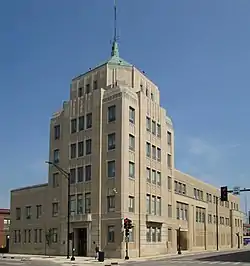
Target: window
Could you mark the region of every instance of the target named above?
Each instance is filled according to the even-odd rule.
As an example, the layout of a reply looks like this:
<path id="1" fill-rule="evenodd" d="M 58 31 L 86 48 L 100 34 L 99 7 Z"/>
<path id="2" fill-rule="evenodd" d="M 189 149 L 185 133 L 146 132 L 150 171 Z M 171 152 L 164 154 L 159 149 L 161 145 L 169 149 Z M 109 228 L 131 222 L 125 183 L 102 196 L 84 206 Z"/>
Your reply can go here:
<path id="1" fill-rule="evenodd" d="M 91 213 L 91 193 L 85 193 L 85 213 Z"/>
<path id="2" fill-rule="evenodd" d="M 116 120 L 116 107 L 117 106 L 113 105 L 109 107 L 108 108 L 108 122 L 112 122 Z"/>
<path id="3" fill-rule="evenodd" d="M 85 168 L 85 181 L 90 181 L 91 179 L 92 173 L 91 169 L 92 171 L 91 166 L 92 165 L 86 165 Z"/>
<path id="4" fill-rule="evenodd" d="M 154 170 L 152 170 L 152 183 L 155 184 L 156 184 L 156 171 Z"/>
<path id="5" fill-rule="evenodd" d="M 154 101 L 154 95 L 155 94 L 151 93 L 151 100 Z"/>
<path id="6" fill-rule="evenodd" d="M 52 178 L 52 184 L 53 188 L 58 187 L 59 187 L 59 173 L 53 173 Z"/>
<path id="7" fill-rule="evenodd" d="M 92 113 L 90 113 L 86 115 L 86 129 L 92 128 Z"/>
<path id="8" fill-rule="evenodd" d="M 28 232 L 28 243 L 31 243 L 31 229 L 29 229 Z"/>
<path id="9" fill-rule="evenodd" d="M 156 122 L 152 120 L 152 134 L 156 135 Z"/>
<path id="10" fill-rule="evenodd" d="M 172 229 L 170 228 L 168 228 L 168 241 L 171 242 L 172 242 Z"/>
<path id="11" fill-rule="evenodd" d="M 81 88 L 78 88 L 78 97 L 82 97 L 83 95 L 83 88 L 79 87 Z"/>
<path id="12" fill-rule="evenodd" d="M 172 179 L 169 175 L 168 177 L 168 190 L 171 191 L 172 189 Z"/>
<path id="13" fill-rule="evenodd" d="M 20 243 L 21 241 L 21 231 L 19 230 L 15 230 L 14 233 L 14 243 Z"/>
<path id="14" fill-rule="evenodd" d="M 168 131 L 167 134 L 167 141 L 168 145 L 171 145 L 172 143 L 172 137 L 171 132 Z"/>
<path id="15" fill-rule="evenodd" d="M 161 159 L 161 149 L 159 148 L 157 148 L 157 161 L 159 161 L 160 163 Z"/>
<path id="16" fill-rule="evenodd" d="M 135 150 L 135 137 L 131 134 L 129 134 L 129 149 L 133 151 Z"/>
<path id="17" fill-rule="evenodd" d="M 108 226 L 108 234 L 107 239 L 108 243 L 114 243 L 115 241 L 115 227 L 113 226 Z"/>
<path id="18" fill-rule="evenodd" d="M 129 162 L 129 177 L 134 178 L 135 178 L 135 166 L 134 162 Z"/>
<path id="19" fill-rule="evenodd" d="M 147 157 L 151 157 L 151 146 L 149 142 L 146 142 L 146 155 Z"/>
<path id="20" fill-rule="evenodd" d="M 72 119 L 71 122 L 71 132 L 72 134 L 76 132 L 77 130 L 77 119 Z"/>
<path id="21" fill-rule="evenodd" d="M 85 90 L 86 94 L 89 94 L 90 92 L 90 84 L 86 84 Z"/>
<path id="22" fill-rule="evenodd" d="M 16 208 L 16 220 L 20 220 L 21 218 L 21 208 Z"/>
<path id="23" fill-rule="evenodd" d="M 156 215 L 161 216 L 161 197 L 157 197 L 156 206 Z"/>
<path id="24" fill-rule="evenodd" d="M 210 214 L 208 214 L 208 223 L 211 224 L 212 222 L 212 215 Z"/>
<path id="25" fill-rule="evenodd" d="M 54 163 L 57 163 L 55 164 L 59 163 L 59 149 L 55 149 L 57 150 L 54 150 Z"/>
<path id="26" fill-rule="evenodd" d="M 176 202 L 176 218 L 180 220 L 184 220 L 187 221 L 188 219 L 188 205 L 184 203 L 180 202 Z"/>
<path id="27" fill-rule="evenodd" d="M 26 206 L 26 219 L 31 219 L 31 206 Z"/>
<path id="28" fill-rule="evenodd" d="M 172 205 L 169 204 L 168 207 L 168 218 L 172 218 Z"/>
<path id="29" fill-rule="evenodd" d="M 84 130 L 84 123 L 85 121 L 84 116 L 80 116 L 82 117 L 79 117 L 78 126 L 78 130 L 80 131 Z"/>
<path id="30" fill-rule="evenodd" d="M 38 234 L 38 230 L 36 229 L 34 229 L 34 243 L 37 243 Z"/>
<path id="31" fill-rule="evenodd" d="M 201 223 L 205 223 L 205 209 L 200 207 L 196 207 L 196 222 Z"/>
<path id="32" fill-rule="evenodd" d="M 108 150 L 112 150 L 115 149 L 116 146 L 115 141 L 115 135 L 116 137 L 115 133 L 112 133 L 108 135 Z"/>
<path id="33" fill-rule="evenodd" d="M 151 227 L 147 226 L 146 234 L 146 238 L 147 242 L 151 242 Z"/>
<path id="34" fill-rule="evenodd" d="M 135 109 L 130 106 L 129 109 L 129 122 L 135 124 Z"/>
<path id="35" fill-rule="evenodd" d="M 115 177 L 115 160 L 111 160 L 113 161 L 109 161 L 108 164 L 108 177 L 112 177 L 111 178 Z"/>
<path id="36" fill-rule="evenodd" d="M 39 229 L 38 232 L 38 242 L 41 243 L 42 243 L 42 229 Z"/>
<path id="37" fill-rule="evenodd" d="M 70 153 L 71 159 L 77 158 L 76 157 L 76 143 L 72 143 L 74 144 L 71 144 L 70 149 Z"/>
<path id="38" fill-rule="evenodd" d="M 146 238 L 147 242 L 161 242 L 161 227 L 149 226 L 147 226 L 146 234 Z"/>
<path id="39" fill-rule="evenodd" d="M 39 219 L 41 217 L 42 213 L 42 205 L 36 205 L 36 218 Z"/>
<path id="40" fill-rule="evenodd" d="M 78 157 L 82 157 L 84 154 L 84 145 L 83 141 L 79 142 L 78 143 Z"/>
<path id="41" fill-rule="evenodd" d="M 147 182 L 151 182 L 151 169 L 150 168 L 146 168 Z"/>
<path id="42" fill-rule="evenodd" d="M 76 210 L 76 199 L 75 195 L 71 195 L 70 198 L 70 211 L 71 215 L 74 215 Z"/>
<path id="43" fill-rule="evenodd" d="M 161 228 L 159 227 L 160 228 L 156 228 L 156 238 L 157 242 L 161 242 Z"/>
<path id="44" fill-rule="evenodd" d="M 157 185 L 160 186 L 161 186 L 161 172 L 157 171 Z"/>
<path id="45" fill-rule="evenodd" d="M 81 194 L 77 194 L 77 214 L 83 214 L 83 195 Z"/>
<path id="46" fill-rule="evenodd" d="M 129 230 L 128 242 L 134 242 L 134 226 L 133 228 Z"/>
<path id="47" fill-rule="evenodd" d="M 172 166 L 172 158 L 170 154 L 168 154 L 167 157 L 167 165 L 170 169 Z"/>
<path id="48" fill-rule="evenodd" d="M 151 119 L 148 117 L 146 117 L 146 130 L 150 132 L 151 128 Z"/>
<path id="49" fill-rule="evenodd" d="M 52 231 L 52 241 L 53 243 L 57 243 L 58 239 L 58 229 L 57 228 L 53 228 Z"/>
<path id="50" fill-rule="evenodd" d="M 96 79 L 93 83 L 93 88 L 95 91 L 98 87 L 97 84 L 97 80 Z"/>
<path id="51" fill-rule="evenodd" d="M 91 139 L 87 139 L 86 142 L 86 155 L 90 155 L 92 152 L 92 140 Z"/>
<path id="52" fill-rule="evenodd" d="M 156 146 L 152 145 L 152 157 L 155 161 L 156 159 Z"/>
<path id="53" fill-rule="evenodd" d="M 53 202 L 52 205 L 52 215 L 53 217 L 58 215 L 58 202 Z"/>
<path id="54" fill-rule="evenodd" d="M 70 184 L 75 184 L 76 182 L 76 170 L 77 169 L 73 168 L 71 169 L 70 170 Z"/>
<path id="55" fill-rule="evenodd" d="M 160 139 L 161 135 L 161 125 L 159 124 L 157 124 L 157 137 L 159 137 Z"/>
<path id="56" fill-rule="evenodd" d="M 133 196 L 129 196 L 129 200 L 128 209 L 129 212 L 134 212 L 135 210 L 134 211 L 135 205 L 135 198 Z"/>
<path id="57" fill-rule="evenodd" d="M 156 198 L 157 197 L 153 196 L 151 198 L 152 201 L 151 206 L 151 213 L 152 215 L 156 215 Z"/>
<path id="58" fill-rule="evenodd" d="M 107 197 L 107 206 L 108 212 L 112 212 L 115 211 L 115 196 L 113 195 L 111 195 Z"/>
<path id="59" fill-rule="evenodd" d="M 149 214 L 151 213 L 151 204 L 150 199 L 151 199 L 149 194 L 147 194 L 146 197 L 146 213 Z"/>
<path id="60" fill-rule="evenodd" d="M 54 125 L 54 136 L 55 140 L 60 139 L 60 125 L 56 125 L 55 127 Z"/>
<path id="61" fill-rule="evenodd" d="M 77 181 L 78 183 L 83 182 L 84 176 L 83 171 L 83 167 L 78 167 L 77 170 Z"/>
<path id="62" fill-rule="evenodd" d="M 27 230 L 24 230 L 24 243 L 28 242 L 27 241 Z"/>

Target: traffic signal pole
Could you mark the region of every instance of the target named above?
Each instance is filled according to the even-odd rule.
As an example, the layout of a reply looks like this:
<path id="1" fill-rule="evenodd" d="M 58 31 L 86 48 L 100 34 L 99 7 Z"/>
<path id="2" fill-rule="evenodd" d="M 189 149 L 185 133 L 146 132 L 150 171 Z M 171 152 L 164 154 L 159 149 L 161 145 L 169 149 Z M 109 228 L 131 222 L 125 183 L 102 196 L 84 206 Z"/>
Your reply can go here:
<path id="1" fill-rule="evenodd" d="M 218 211 L 219 197 L 216 197 L 216 242 L 217 252 L 219 249 L 219 215 Z"/>

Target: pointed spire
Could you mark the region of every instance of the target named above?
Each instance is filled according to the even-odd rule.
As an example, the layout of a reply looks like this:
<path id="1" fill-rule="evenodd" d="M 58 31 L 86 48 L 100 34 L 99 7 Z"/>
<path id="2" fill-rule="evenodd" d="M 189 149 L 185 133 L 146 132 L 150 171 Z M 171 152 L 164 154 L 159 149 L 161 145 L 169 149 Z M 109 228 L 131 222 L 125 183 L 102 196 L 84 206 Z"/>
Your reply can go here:
<path id="1" fill-rule="evenodd" d="M 114 0 L 114 37 L 113 41 L 112 48 L 111 56 L 119 57 L 119 50 L 117 40 L 117 15 L 116 0 Z"/>

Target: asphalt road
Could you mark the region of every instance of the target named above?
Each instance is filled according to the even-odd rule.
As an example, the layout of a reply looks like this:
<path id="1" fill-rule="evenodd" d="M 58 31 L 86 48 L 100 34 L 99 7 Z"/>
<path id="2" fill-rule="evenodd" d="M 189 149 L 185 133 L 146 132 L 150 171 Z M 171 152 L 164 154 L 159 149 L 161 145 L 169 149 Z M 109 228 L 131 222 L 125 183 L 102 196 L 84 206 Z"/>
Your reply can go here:
<path id="1" fill-rule="evenodd" d="M 44 261 L 24 261 L 12 259 L 0 259 L 0 266 L 52 266 L 59 265 L 52 262 Z"/>

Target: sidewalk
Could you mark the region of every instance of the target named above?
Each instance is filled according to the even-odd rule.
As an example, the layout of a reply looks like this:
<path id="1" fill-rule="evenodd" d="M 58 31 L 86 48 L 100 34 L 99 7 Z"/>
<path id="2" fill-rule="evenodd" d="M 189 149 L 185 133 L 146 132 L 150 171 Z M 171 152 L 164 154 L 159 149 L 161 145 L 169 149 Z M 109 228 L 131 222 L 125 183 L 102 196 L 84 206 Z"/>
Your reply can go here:
<path id="1" fill-rule="evenodd" d="M 100 262 L 92 257 L 75 257 L 75 261 L 71 261 L 64 256 L 50 256 L 38 255 L 16 254 L 6 254 L 0 257 L 6 259 L 12 259 L 24 261 L 31 260 L 43 260 L 43 261 L 47 260 L 53 262 L 57 264 L 65 264 L 78 265 L 82 264 L 97 265 L 95 264 L 104 265 L 117 265 L 124 264 L 130 262 L 140 262 L 152 260 L 161 260 L 169 258 L 169 259 L 174 258 L 185 256 L 200 255 L 211 255 L 220 254 L 231 252 L 240 252 L 248 249 L 249 251 L 249 247 L 243 247 L 239 249 L 234 248 L 216 251 L 217 250 L 189 251 L 183 251 L 181 255 L 174 253 L 167 254 L 154 256 L 135 258 L 131 258 L 130 260 L 107 258 L 104 262 Z"/>

